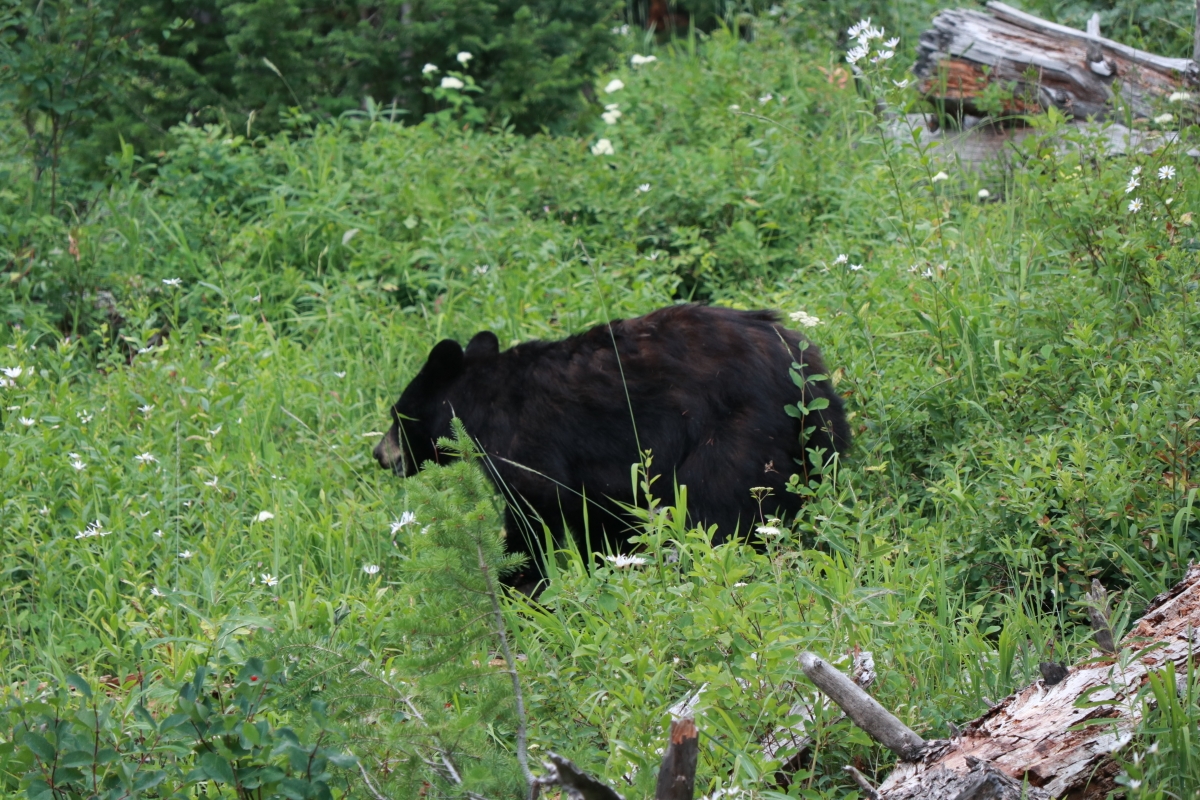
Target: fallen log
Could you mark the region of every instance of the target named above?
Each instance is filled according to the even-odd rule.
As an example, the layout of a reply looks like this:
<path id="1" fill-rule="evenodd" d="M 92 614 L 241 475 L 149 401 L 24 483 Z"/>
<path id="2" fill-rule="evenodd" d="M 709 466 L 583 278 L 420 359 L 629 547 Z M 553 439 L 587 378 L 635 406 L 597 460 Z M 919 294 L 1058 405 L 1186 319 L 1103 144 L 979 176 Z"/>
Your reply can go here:
<path id="1" fill-rule="evenodd" d="M 1115 110 L 1114 100 L 1118 95 L 1136 117 L 1149 118 L 1161 113 L 1170 95 L 1200 86 L 1200 67 L 1192 59 L 1170 58 L 1136 49 L 1099 36 L 1098 17 L 1088 33 L 1052 23 L 993 0 L 987 3 L 987 12 L 963 9 L 942 10 L 933 20 L 932 27 L 921 35 L 914 71 L 922 95 L 950 116 L 994 116 L 999 101 L 1002 115 L 1038 114 L 1053 106 L 1077 119 L 1106 118 Z"/>
<path id="2" fill-rule="evenodd" d="M 1173 662 L 1178 674 L 1186 674 L 1188 662 L 1200 641 L 1200 566 L 1191 566 L 1181 583 L 1155 598 L 1142 618 L 1124 638 L 1116 655 L 1093 650 L 1092 658 L 1066 670 L 1065 678 L 1051 686 L 1041 679 L 994 705 L 987 713 L 968 724 L 951 739 L 927 742 L 919 753 L 901 761 L 874 793 L 879 800 L 946 800 L 977 798 L 1046 800 L 1070 796 L 1074 800 L 1100 800 L 1112 789 L 1119 767 L 1111 756 L 1130 742 L 1144 712 L 1141 690 L 1149 674 Z M 1106 600 L 1095 587 L 1090 598 L 1096 614 L 1103 614 Z M 1108 620 L 1093 620 L 1097 630 L 1108 629 Z"/>

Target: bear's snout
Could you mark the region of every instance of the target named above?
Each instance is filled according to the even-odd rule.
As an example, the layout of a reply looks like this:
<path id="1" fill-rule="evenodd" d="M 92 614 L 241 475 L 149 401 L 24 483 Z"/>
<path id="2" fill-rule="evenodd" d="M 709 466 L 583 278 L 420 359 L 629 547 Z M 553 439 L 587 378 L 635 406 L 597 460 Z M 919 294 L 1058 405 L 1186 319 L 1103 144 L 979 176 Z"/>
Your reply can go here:
<path id="1" fill-rule="evenodd" d="M 374 449 L 373 454 L 380 466 L 390 470 L 402 478 L 406 473 L 403 453 L 396 428 L 393 426 L 381 439 Z"/>

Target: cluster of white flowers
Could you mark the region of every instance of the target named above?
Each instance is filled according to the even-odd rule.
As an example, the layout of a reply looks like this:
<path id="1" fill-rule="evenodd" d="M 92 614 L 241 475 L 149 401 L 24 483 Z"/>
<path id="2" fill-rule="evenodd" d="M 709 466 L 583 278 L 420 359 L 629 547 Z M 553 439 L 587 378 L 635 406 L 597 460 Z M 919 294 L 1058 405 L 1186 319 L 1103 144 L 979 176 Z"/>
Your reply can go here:
<path id="1" fill-rule="evenodd" d="M 895 48 L 899 43 L 899 38 L 893 38 L 886 41 L 882 41 L 885 33 L 883 28 L 876 28 L 871 25 L 871 21 L 868 17 L 849 28 L 847 32 L 850 38 L 856 40 L 855 45 L 847 52 L 846 59 L 847 63 L 854 65 L 869 57 L 870 63 L 880 63 L 895 57 Z M 875 51 L 872 56 L 872 47 Z M 876 46 L 875 42 L 881 42 Z"/>
<path id="2" fill-rule="evenodd" d="M 643 56 L 635 53 L 631 58 L 631 65 L 636 67 L 657 61 L 656 56 L 651 55 L 647 56 Z"/>
<path id="3" fill-rule="evenodd" d="M 456 90 L 464 88 L 465 84 L 459 79 L 452 76 L 447 76 L 442 78 L 440 85 L 441 88 L 448 89 L 454 89 Z"/>
<path id="4" fill-rule="evenodd" d="M 625 84 L 619 79 L 613 78 L 604 88 L 604 92 L 607 94 L 612 94 L 624 88 Z"/>
<path id="5" fill-rule="evenodd" d="M 1162 125 L 1166 125 L 1174 121 L 1174 116 L 1170 113 L 1164 113 L 1153 118 L 1153 121 L 1158 124 Z"/>
<path id="6" fill-rule="evenodd" d="M 101 522 L 98 518 L 96 521 L 88 524 L 86 528 L 82 531 L 77 532 L 75 539 L 78 540 L 96 537 L 102 537 L 110 535 L 111 531 L 104 530 Z"/>
<path id="7" fill-rule="evenodd" d="M 422 74 L 427 75 L 438 71 L 438 67 L 431 63 L 426 63 L 422 69 Z"/>
<path id="8" fill-rule="evenodd" d="M 622 554 L 608 555 L 604 558 L 611 563 L 617 568 L 624 568 L 632 566 L 642 566 L 647 562 L 644 558 L 636 556 L 630 556 Z"/>
<path id="9" fill-rule="evenodd" d="M 81 424 L 85 425 L 91 422 L 94 416 L 91 412 L 77 411 L 76 415 L 80 423 Z"/>
<path id="10" fill-rule="evenodd" d="M 600 138 L 591 148 L 592 155 L 600 156 L 613 155 L 615 151 L 611 140 L 607 138 Z"/>
<path id="11" fill-rule="evenodd" d="M 411 511 L 404 511 L 399 520 L 391 522 L 391 534 L 394 536 L 405 527 L 416 523 L 417 519 L 415 513 Z"/>
<path id="12" fill-rule="evenodd" d="M 271 512 L 265 510 L 258 513 L 255 518 L 255 522 L 265 522 L 274 518 L 275 515 Z"/>
<path id="13" fill-rule="evenodd" d="M 1191 99 L 1191 93 L 1184 91 L 1178 91 L 1170 94 L 1168 98 L 1168 102 L 1175 103 L 1185 102 Z"/>
<path id="14" fill-rule="evenodd" d="M 803 310 L 799 310 L 788 315 L 793 322 L 805 327 L 810 328 L 819 326 L 823 322 L 817 317 L 809 314 Z"/>
<path id="15" fill-rule="evenodd" d="M 456 60 L 465 67 L 474 57 L 470 52 L 464 51 L 460 51 L 456 56 Z"/>
<path id="16" fill-rule="evenodd" d="M 605 105 L 605 111 L 601 116 L 605 123 L 609 125 L 616 124 L 617 120 L 622 116 L 622 112 L 619 109 L 619 104 L 615 103 Z"/>
<path id="17" fill-rule="evenodd" d="M 757 534 L 764 536 L 779 536 L 783 533 L 779 527 L 772 525 L 761 525 L 756 528 Z"/>
<path id="18" fill-rule="evenodd" d="M 610 32 L 614 35 L 619 35 L 621 36 L 628 35 L 630 31 L 630 26 L 627 24 L 623 24 L 612 28 Z"/>

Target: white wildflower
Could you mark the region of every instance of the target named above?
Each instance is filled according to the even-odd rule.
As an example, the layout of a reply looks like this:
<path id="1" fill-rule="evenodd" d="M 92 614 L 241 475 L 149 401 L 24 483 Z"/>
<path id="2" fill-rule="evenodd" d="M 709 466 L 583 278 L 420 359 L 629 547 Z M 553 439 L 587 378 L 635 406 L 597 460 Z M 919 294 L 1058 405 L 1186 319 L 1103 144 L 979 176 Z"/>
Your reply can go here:
<path id="1" fill-rule="evenodd" d="M 612 142 L 607 138 L 600 138 L 591 148 L 592 154 L 598 156 L 613 155 L 615 152 Z"/>
<path id="2" fill-rule="evenodd" d="M 779 536 L 783 533 L 779 527 L 768 525 L 761 525 L 756 528 L 757 533 L 764 536 Z"/>
<path id="3" fill-rule="evenodd" d="M 163 279 L 162 282 L 164 285 L 172 288 L 176 288 L 182 286 L 182 280 L 178 278 L 170 278 L 168 279 Z"/>
<path id="4" fill-rule="evenodd" d="M 459 79 L 452 76 L 446 76 L 441 80 L 440 87 L 444 89 L 462 89 L 465 84 Z"/>
<path id="5" fill-rule="evenodd" d="M 157 457 L 148 452 L 134 456 L 134 460 L 142 464 L 146 464 L 153 463 L 158 461 Z"/>
<path id="6" fill-rule="evenodd" d="M 651 191 L 651 184 L 645 183 L 638 186 L 635 191 L 635 194 L 647 193 Z"/>
<path id="7" fill-rule="evenodd" d="M 5 376 L 11 379 L 17 379 L 23 374 L 24 368 L 20 366 L 9 368 L 4 368 L 1 370 Z"/>
<path id="8" fill-rule="evenodd" d="M 980 189 L 976 196 L 981 200 L 984 200 L 990 198 L 990 192 L 986 189 Z"/>
<path id="9" fill-rule="evenodd" d="M 883 46 L 888 49 L 895 49 L 900 41 L 899 37 L 893 37 L 883 43 Z"/>
<path id="10" fill-rule="evenodd" d="M 19 422 L 26 427 L 30 427 L 36 424 L 36 420 L 34 418 L 24 417 L 20 417 Z"/>
<path id="11" fill-rule="evenodd" d="M 1153 121 L 1158 124 L 1163 125 L 1171 123 L 1174 119 L 1173 115 L 1169 113 L 1165 113 L 1158 116 L 1154 117 Z"/>
<path id="12" fill-rule="evenodd" d="M 1170 165 L 1167 165 L 1160 167 L 1157 174 L 1160 181 L 1165 180 L 1170 180 L 1175 177 L 1176 171 L 1174 167 Z"/>
<path id="13" fill-rule="evenodd" d="M 1128 206 L 1128 211 L 1131 213 L 1136 213 L 1141 210 L 1143 204 L 1141 198 L 1135 198 L 1131 200 Z"/>
<path id="14" fill-rule="evenodd" d="M 922 276 L 928 279 L 932 279 L 934 276 L 932 269 L 926 268 L 922 274 Z"/>
<path id="15" fill-rule="evenodd" d="M 438 71 L 438 67 L 431 63 L 426 63 L 422 69 L 422 74 L 427 75 Z"/>
<path id="16" fill-rule="evenodd" d="M 635 67 L 650 63 L 657 61 L 656 55 L 643 56 L 638 54 L 634 54 L 631 58 L 631 65 Z"/>
<path id="17" fill-rule="evenodd" d="M 625 24 L 611 28 L 611 33 L 614 35 L 628 35 L 630 28 L 629 24 Z"/>
<path id="18" fill-rule="evenodd" d="M 906 78 L 902 80 L 897 81 L 893 79 L 892 81 L 895 86 L 900 89 L 904 89 L 908 87 L 910 83 L 910 79 Z"/>
<path id="19" fill-rule="evenodd" d="M 273 519 L 275 515 L 271 512 L 265 510 L 258 513 L 255 518 L 255 522 L 264 522 Z"/>
<path id="20" fill-rule="evenodd" d="M 81 471 L 86 468 L 86 464 L 79 458 L 76 458 L 71 461 L 71 466 L 77 471 Z"/>
<path id="21" fill-rule="evenodd" d="M 1127 194 L 1131 193 L 1137 189 L 1140 185 L 1140 179 L 1136 177 L 1131 177 L 1128 182 L 1125 188 L 1125 193 Z"/>
<path id="22" fill-rule="evenodd" d="M 735 588 L 742 588 L 747 586 L 748 584 L 744 582 L 737 582 L 732 586 Z"/>
<path id="23" fill-rule="evenodd" d="M 731 104 L 728 108 L 729 111 L 733 111 L 735 112 L 740 110 L 740 106 L 737 104 Z"/>
<path id="24" fill-rule="evenodd" d="M 156 586 L 152 586 L 150 592 L 151 596 L 158 598 L 161 598 L 167 596 Z"/>
<path id="25" fill-rule="evenodd" d="M 208 429 L 209 436 L 215 436 L 219 434 L 223 428 L 223 423 L 219 423 L 216 427 L 212 429 Z"/>
<path id="26" fill-rule="evenodd" d="M 861 34 L 870 29 L 871 20 L 869 17 L 859 21 L 847 30 L 847 34 L 850 39 L 855 39 L 859 38 Z"/>
<path id="27" fill-rule="evenodd" d="M 50 512 L 48 506 L 44 505 L 39 509 L 38 508 L 38 513 L 43 516 L 47 516 Z"/>
<path id="28" fill-rule="evenodd" d="M 932 177 L 931 181 L 935 183 L 940 181 L 944 181 L 949 179 L 949 175 L 944 171 L 940 171 Z"/>
<path id="29" fill-rule="evenodd" d="M 855 272 L 860 271 L 864 268 L 862 264 L 852 264 L 848 266 L 850 270 Z"/>
<path id="30" fill-rule="evenodd" d="M 394 535 L 407 526 L 411 524 L 415 524 L 417 520 L 415 512 L 409 511 L 404 511 L 399 520 L 391 522 L 391 534 Z"/>
<path id="31" fill-rule="evenodd" d="M 148 416 L 155 406 L 152 404 L 146 404 L 148 405 L 139 406 L 138 411 Z"/>
<path id="32" fill-rule="evenodd" d="M 279 580 L 278 578 L 268 573 L 262 573 L 260 577 L 262 584 L 270 588 L 274 587 L 278 584 Z"/>
<path id="33" fill-rule="evenodd" d="M 604 92 L 607 94 L 612 94 L 624 88 L 625 84 L 619 79 L 613 78 L 604 88 Z"/>
<path id="34" fill-rule="evenodd" d="M 370 576 L 376 575 L 380 571 L 380 567 L 375 564 L 365 564 L 363 567 L 363 572 Z"/>
<path id="35" fill-rule="evenodd" d="M 153 531 L 152 535 L 157 538 L 163 538 L 164 534 L 164 532 L 160 529 Z"/>
<path id="36" fill-rule="evenodd" d="M 461 65 L 466 66 L 470 60 L 471 60 L 475 57 L 469 52 L 465 51 L 461 51 L 456 55 L 456 59 Z"/>
<path id="37" fill-rule="evenodd" d="M 1175 103 L 1183 102 L 1191 99 L 1191 93 L 1184 91 L 1178 91 L 1170 94 L 1168 98 L 1168 102 Z"/>
<path id="38" fill-rule="evenodd" d="M 848 262 L 848 256 L 845 254 L 840 254 L 834 259 L 833 264 L 838 265 L 844 264 Z"/>
<path id="39" fill-rule="evenodd" d="M 872 63 L 877 63 L 888 60 L 894 57 L 895 52 L 891 50 L 885 50 L 877 53 L 875 57 L 871 59 Z"/>
<path id="40" fill-rule="evenodd" d="M 621 554 L 615 555 L 608 555 L 604 558 L 612 563 L 615 568 L 624 568 L 632 566 L 642 566 L 647 562 L 644 558 L 636 556 L 629 556 Z"/>
<path id="41" fill-rule="evenodd" d="M 817 317 L 809 314 L 803 310 L 798 310 L 789 314 L 789 318 L 794 322 L 804 327 L 815 327 L 821 325 L 822 321 Z"/>
<path id="42" fill-rule="evenodd" d="M 205 485 L 215 489 L 218 485 L 218 477 L 214 476 L 210 481 L 205 481 L 204 483 Z"/>
<path id="43" fill-rule="evenodd" d="M 869 54 L 869 46 L 859 44 L 853 47 L 848 51 L 845 59 L 847 63 L 853 65 L 864 58 Z"/>
<path id="44" fill-rule="evenodd" d="M 186 549 L 178 553 L 178 557 L 185 560 L 191 559 L 195 554 L 194 552 L 188 549 Z"/>
<path id="45" fill-rule="evenodd" d="M 773 99 L 773 94 L 769 92 L 757 98 L 760 105 L 765 105 Z"/>
<path id="46" fill-rule="evenodd" d="M 1131 169 L 1131 176 L 1135 177 L 1141 174 L 1142 170 L 1142 166 L 1136 166 Z"/>
<path id="47" fill-rule="evenodd" d="M 490 265 L 485 264 L 481 265 L 477 265 L 474 269 L 475 274 L 480 275 L 486 275 L 490 269 Z"/>
<path id="48" fill-rule="evenodd" d="M 610 125 L 614 125 L 623 115 L 621 111 L 615 107 L 616 103 L 600 115 L 606 124 Z"/>
<path id="49" fill-rule="evenodd" d="M 80 423 L 85 425 L 89 423 L 93 419 L 93 415 L 89 412 L 76 412 L 76 415 L 80 422 Z"/>

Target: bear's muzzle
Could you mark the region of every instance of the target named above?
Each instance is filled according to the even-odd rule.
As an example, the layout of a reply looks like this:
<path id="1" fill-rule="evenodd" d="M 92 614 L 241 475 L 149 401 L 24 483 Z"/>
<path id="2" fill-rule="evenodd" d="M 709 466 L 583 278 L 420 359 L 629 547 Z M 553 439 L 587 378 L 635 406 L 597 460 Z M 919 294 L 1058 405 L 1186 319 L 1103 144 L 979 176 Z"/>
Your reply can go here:
<path id="1" fill-rule="evenodd" d="M 406 477 L 407 472 L 403 450 L 399 442 L 398 432 L 394 425 L 381 439 L 373 450 L 373 454 L 380 466 L 391 471 L 400 477 Z"/>

